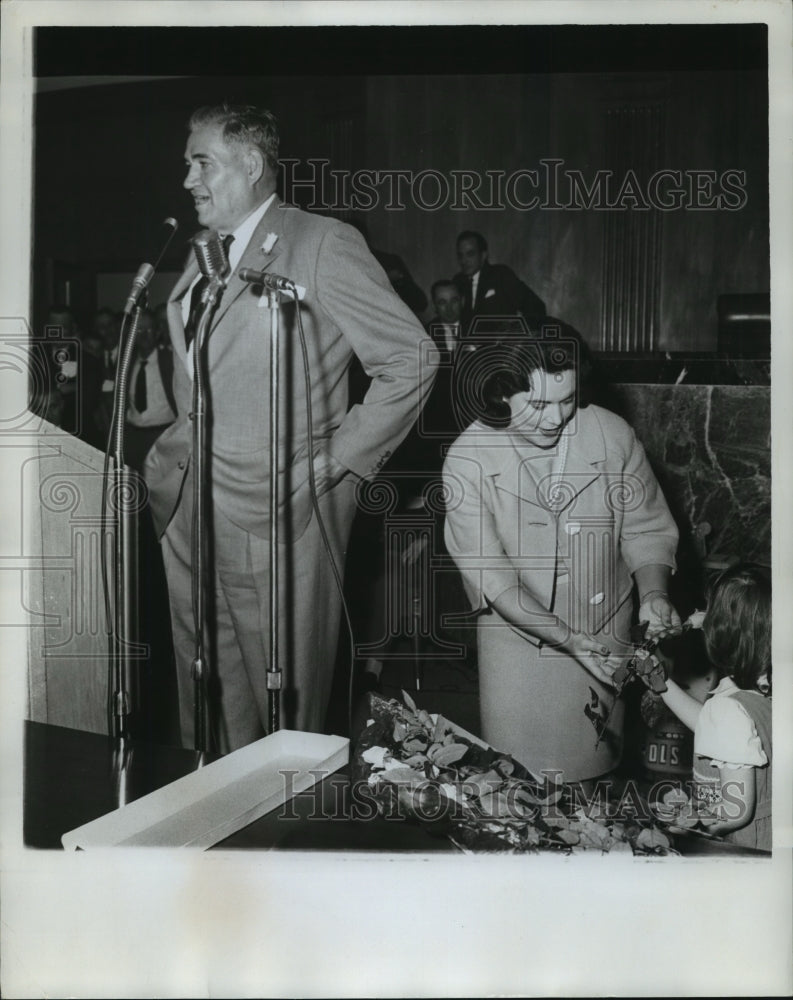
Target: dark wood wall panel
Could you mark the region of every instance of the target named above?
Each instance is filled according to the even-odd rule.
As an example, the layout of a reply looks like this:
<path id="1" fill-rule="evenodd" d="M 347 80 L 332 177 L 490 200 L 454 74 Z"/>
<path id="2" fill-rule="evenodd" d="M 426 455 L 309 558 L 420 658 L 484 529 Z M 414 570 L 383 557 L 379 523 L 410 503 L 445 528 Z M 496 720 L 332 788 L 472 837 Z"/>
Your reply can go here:
<path id="1" fill-rule="evenodd" d="M 549 75 L 372 77 L 367 82 L 366 164 L 372 168 L 478 172 L 542 169 L 542 160 L 561 160 L 559 171 L 577 170 L 589 184 L 601 169 L 613 172 L 615 194 L 628 168 L 634 169 L 643 188 L 656 168 L 680 171 L 684 187 L 693 183 L 694 172 L 715 171 L 717 196 L 725 171 L 741 171 L 744 202 L 711 209 L 695 205 L 690 194 L 682 195 L 681 208 L 620 211 L 581 207 L 564 200 L 523 211 L 511 207 L 429 211 L 409 202 L 401 212 L 378 206 L 368 213 L 369 230 L 376 245 L 400 254 L 426 291 L 435 279 L 456 271 L 454 241 L 463 228 L 479 229 L 489 239 L 491 260 L 511 265 L 545 300 L 550 311 L 577 326 L 594 348 L 667 351 L 716 350 L 716 300 L 723 293 L 768 292 L 767 86 L 764 72 L 549 73 Z"/>
<path id="2" fill-rule="evenodd" d="M 298 177 L 309 176 L 308 159 L 326 157 L 337 171 L 434 171 L 451 180 L 455 171 L 468 171 L 483 182 L 479 195 L 488 201 L 488 172 L 538 171 L 544 189 L 543 161 L 556 163 L 563 181 L 567 171 L 578 171 L 587 184 L 603 169 L 619 177 L 632 163 L 639 174 L 660 166 L 679 171 L 740 171 L 746 201 L 734 207 L 617 212 L 567 203 L 565 193 L 527 211 L 495 200 L 483 207 L 417 204 L 409 189 L 403 207 L 386 207 L 386 188 L 379 186 L 380 202 L 369 209 L 335 203 L 333 191 L 318 189 L 326 213 L 365 223 L 373 246 L 400 255 L 426 293 L 435 279 L 456 272 L 455 237 L 464 228 L 478 229 L 489 239 L 491 260 L 510 264 L 546 302 L 550 311 L 574 324 L 594 347 L 667 351 L 716 350 L 716 301 L 721 294 L 769 291 L 767 161 L 767 83 L 764 71 L 655 71 L 650 72 L 447 75 L 305 76 L 175 80 L 42 94 L 37 105 L 34 284 L 34 316 L 39 323 L 59 276 L 70 278 L 90 310 L 94 273 L 135 270 L 165 215 L 179 216 L 185 237 L 194 229 L 190 200 L 182 188 L 186 115 L 196 104 L 223 97 L 269 104 L 282 121 L 282 156 L 299 160 Z M 188 245 L 179 236 L 163 267 L 177 270 Z M 654 108 L 645 124 L 625 125 L 639 112 L 618 109 Z M 303 187 L 295 200 L 305 206 L 312 194 Z M 526 179 L 517 186 L 518 197 L 528 198 Z"/>

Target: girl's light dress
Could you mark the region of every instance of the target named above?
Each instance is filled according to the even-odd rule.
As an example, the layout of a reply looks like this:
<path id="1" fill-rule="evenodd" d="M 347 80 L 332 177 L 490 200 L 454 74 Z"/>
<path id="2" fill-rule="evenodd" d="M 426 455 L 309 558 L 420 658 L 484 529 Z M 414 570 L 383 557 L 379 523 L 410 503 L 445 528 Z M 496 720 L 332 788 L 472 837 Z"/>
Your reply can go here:
<path id="1" fill-rule="evenodd" d="M 772 843 L 771 795 L 772 779 L 772 700 L 755 691 L 740 690 L 731 678 L 723 678 L 704 705 L 695 728 L 694 743 L 694 768 L 695 794 L 699 801 L 712 806 L 723 798 L 729 810 L 731 789 L 722 785 L 719 768 L 737 768 L 749 766 L 755 768 L 756 802 L 752 819 L 746 826 L 724 835 L 729 842 L 770 852 Z"/>

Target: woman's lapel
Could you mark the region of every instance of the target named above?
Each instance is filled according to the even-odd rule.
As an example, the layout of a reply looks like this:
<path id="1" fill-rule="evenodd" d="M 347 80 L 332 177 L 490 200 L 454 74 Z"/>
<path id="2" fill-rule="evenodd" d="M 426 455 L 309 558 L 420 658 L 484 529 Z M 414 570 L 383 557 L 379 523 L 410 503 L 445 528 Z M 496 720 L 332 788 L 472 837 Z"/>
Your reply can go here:
<path id="1" fill-rule="evenodd" d="M 587 410 L 579 410 L 563 432 L 567 442 L 567 457 L 564 470 L 554 504 L 549 501 L 548 463 L 541 461 L 542 456 L 538 449 L 528 446 L 523 450 L 511 435 L 505 435 L 505 447 L 493 449 L 490 473 L 494 478 L 495 487 L 549 513 L 560 513 L 567 508 L 599 477 L 605 457 L 605 444 L 600 426 L 593 413 Z"/>

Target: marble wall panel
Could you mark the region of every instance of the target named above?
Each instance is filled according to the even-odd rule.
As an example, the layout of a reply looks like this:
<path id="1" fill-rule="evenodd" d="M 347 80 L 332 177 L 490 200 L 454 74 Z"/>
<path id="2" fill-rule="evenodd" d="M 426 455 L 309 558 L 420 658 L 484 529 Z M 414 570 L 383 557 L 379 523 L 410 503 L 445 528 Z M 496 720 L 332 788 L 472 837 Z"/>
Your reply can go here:
<path id="1" fill-rule="evenodd" d="M 762 386 L 624 385 L 613 388 L 617 408 L 632 424 L 645 448 L 681 530 L 678 583 L 686 598 L 696 602 L 708 570 L 737 558 L 771 562 L 771 511 L 770 388 Z"/>

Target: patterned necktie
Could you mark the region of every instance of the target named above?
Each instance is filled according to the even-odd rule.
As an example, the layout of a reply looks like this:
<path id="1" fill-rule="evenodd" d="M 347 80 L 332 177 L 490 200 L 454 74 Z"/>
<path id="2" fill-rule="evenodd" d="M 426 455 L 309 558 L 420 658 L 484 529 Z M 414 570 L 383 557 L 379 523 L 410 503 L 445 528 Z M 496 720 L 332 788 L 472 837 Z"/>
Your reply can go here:
<path id="1" fill-rule="evenodd" d="M 185 330 L 185 339 L 186 347 L 189 348 L 197 330 L 202 310 L 201 298 L 209 283 L 209 278 L 203 275 L 193 287 L 191 295 L 189 315 Z M 234 235 L 228 234 L 222 239 L 225 259 L 227 260 L 230 246 L 234 239 Z M 222 287 L 216 299 L 215 307 L 219 306 L 223 293 Z"/>
<path id="2" fill-rule="evenodd" d="M 143 413 L 147 408 L 147 398 L 146 375 L 145 370 L 147 363 L 147 359 L 141 359 L 140 366 L 136 380 L 134 396 L 134 404 L 138 413 Z"/>

